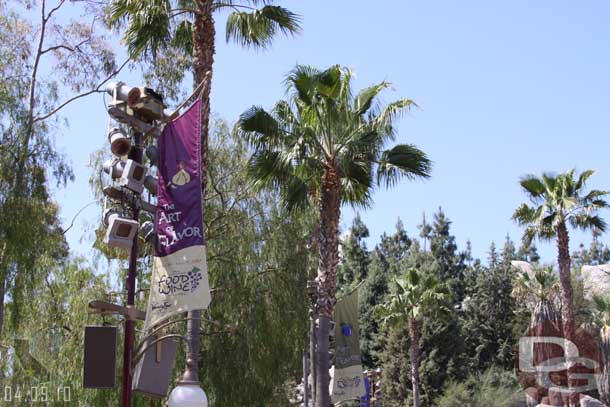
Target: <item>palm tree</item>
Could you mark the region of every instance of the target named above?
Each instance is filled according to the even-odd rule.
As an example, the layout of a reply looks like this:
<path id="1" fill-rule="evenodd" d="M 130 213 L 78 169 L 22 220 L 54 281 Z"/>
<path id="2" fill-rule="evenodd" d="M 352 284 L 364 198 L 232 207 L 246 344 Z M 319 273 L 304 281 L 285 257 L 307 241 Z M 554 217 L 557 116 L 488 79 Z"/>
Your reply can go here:
<path id="1" fill-rule="evenodd" d="M 520 303 L 524 303 L 531 310 L 530 328 L 542 327 L 546 322 L 555 323 L 559 321 L 558 308 L 557 300 L 559 295 L 560 289 L 556 274 L 552 266 L 544 267 L 529 267 L 525 271 L 519 263 L 526 263 L 519 261 L 512 261 L 512 265 L 521 270 L 516 276 L 514 282 L 512 294 Z"/>
<path id="2" fill-rule="evenodd" d="M 585 183 L 595 173 L 590 169 L 577 176 L 574 169 L 565 173 L 556 175 L 545 173 L 540 177 L 529 175 L 521 179 L 520 184 L 530 200 L 530 204 L 522 204 L 516 210 L 512 218 L 521 226 L 525 226 L 524 240 L 528 242 L 537 237 L 542 240 L 550 240 L 556 238 L 557 242 L 559 271 L 561 290 L 563 328 L 565 337 L 570 340 L 575 339 L 575 315 L 573 301 L 573 292 L 571 278 L 568 225 L 585 230 L 590 229 L 605 230 L 606 222 L 596 214 L 601 208 L 607 208 L 608 204 L 603 198 L 607 195 L 606 191 L 593 190 L 585 194 Z"/>
<path id="3" fill-rule="evenodd" d="M 549 240 L 556 238 L 558 253 L 559 274 L 561 289 L 561 305 L 563 333 L 564 337 L 572 342 L 576 340 L 575 321 L 575 316 L 571 278 L 571 262 L 569 250 L 569 240 L 568 225 L 585 230 L 590 229 L 604 231 L 606 227 L 606 222 L 596 214 L 601 208 L 607 208 L 608 204 L 603 198 L 607 195 L 606 191 L 595 190 L 585 193 L 585 183 L 595 173 L 590 169 L 577 176 L 574 169 L 565 173 L 556 175 L 545 173 L 540 177 L 529 175 L 521 179 L 520 184 L 530 199 L 530 204 L 522 204 L 516 210 L 512 218 L 521 226 L 526 226 L 523 238 L 525 242 L 530 242 L 536 237 L 542 240 Z M 575 405 L 578 401 L 578 394 L 570 393 L 570 403 Z"/>
<path id="4" fill-rule="evenodd" d="M 599 334 L 601 357 L 601 373 L 598 378 L 598 390 L 602 401 L 606 404 L 610 404 L 610 298 L 598 296 L 594 296 L 592 313 L 594 324 L 599 330 Z"/>
<path id="5" fill-rule="evenodd" d="M 420 349 L 419 345 L 421 332 L 421 325 L 424 317 L 433 316 L 441 311 L 446 313 L 448 309 L 442 304 L 448 299 L 448 292 L 445 286 L 441 284 L 433 277 L 422 274 L 411 268 L 406 273 L 404 277 L 395 279 L 395 290 L 389 294 L 387 301 L 379 306 L 376 310 L 384 326 L 391 325 L 406 324 L 408 327 L 410 347 L 411 376 L 414 407 L 420 407 L 420 382 L 419 375 Z"/>
<path id="6" fill-rule="evenodd" d="M 336 270 L 338 262 L 338 233 L 341 204 L 365 207 L 371 205 L 371 194 L 375 185 L 392 186 L 402 177 L 409 179 L 430 177 L 431 162 L 424 153 L 412 145 L 400 144 L 384 151 L 385 144 L 396 137 L 395 119 L 415 105 L 410 99 L 401 99 L 383 106 L 378 101 L 379 94 L 390 87 L 390 83 L 382 82 L 364 89 L 354 97 L 351 86 L 352 72 L 345 68 L 335 65 L 324 71 L 300 64 L 286 78 L 289 99 L 277 102 L 270 113 L 254 105 L 240 116 L 238 128 L 255 149 L 250 162 L 250 173 L 256 188 L 272 187 L 278 189 L 284 202 L 290 210 L 314 205 L 318 207 L 320 220 L 318 241 L 319 253 L 316 310 L 318 317 L 316 363 L 316 406 L 326 407 L 330 404 L 329 387 L 329 322 L 332 317 L 336 298 Z"/>

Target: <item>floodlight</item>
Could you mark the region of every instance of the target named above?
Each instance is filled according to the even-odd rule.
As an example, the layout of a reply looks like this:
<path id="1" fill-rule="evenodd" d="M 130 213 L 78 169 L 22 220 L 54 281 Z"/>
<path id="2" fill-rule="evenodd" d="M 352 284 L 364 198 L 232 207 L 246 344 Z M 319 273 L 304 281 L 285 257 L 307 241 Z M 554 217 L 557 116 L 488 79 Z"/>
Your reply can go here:
<path id="1" fill-rule="evenodd" d="M 119 212 L 115 209 L 108 209 L 104 215 L 104 222 L 108 228 L 103 242 L 112 247 L 117 247 L 129 249 L 132 247 L 134 237 L 138 230 L 139 225 L 136 220 L 126 218 L 121 216 Z"/>
<path id="2" fill-rule="evenodd" d="M 123 186 L 127 188 L 136 193 L 140 194 L 143 192 L 145 176 L 147 171 L 146 167 L 140 164 L 133 160 L 126 160 L 119 180 L 119 185 Z"/>
<path id="3" fill-rule="evenodd" d="M 146 148 L 145 152 L 146 156 L 150 161 L 151 165 L 157 166 L 158 164 L 158 150 L 156 146 L 150 146 Z"/>
<path id="4" fill-rule="evenodd" d="M 155 196 L 157 195 L 158 185 L 158 178 L 151 175 L 147 175 L 144 180 L 144 186 L 151 194 Z"/>
<path id="5" fill-rule="evenodd" d="M 126 156 L 129 152 L 131 148 L 131 140 L 121 128 L 115 127 L 108 132 L 108 139 L 110 143 L 112 152 L 115 156 L 120 157 Z"/>
<path id="6" fill-rule="evenodd" d="M 160 120 L 165 117 L 163 100 L 162 96 L 150 88 L 144 87 L 133 87 L 128 92 L 126 102 L 129 107 L 140 116 L 149 121 Z"/>
<path id="7" fill-rule="evenodd" d="M 116 159 L 113 160 L 108 160 L 103 163 L 103 170 L 108 174 L 114 179 L 117 179 L 121 177 L 126 162 Z"/>
<path id="8" fill-rule="evenodd" d="M 110 82 L 106 87 L 106 92 L 111 95 L 114 99 L 123 101 L 127 101 L 129 92 L 132 88 L 127 85 L 123 82 Z"/>
<path id="9" fill-rule="evenodd" d="M 139 232 L 140 235 L 144 241 L 148 243 L 149 242 L 153 239 L 154 235 L 154 226 L 153 222 L 149 221 L 145 221 L 141 226 Z"/>

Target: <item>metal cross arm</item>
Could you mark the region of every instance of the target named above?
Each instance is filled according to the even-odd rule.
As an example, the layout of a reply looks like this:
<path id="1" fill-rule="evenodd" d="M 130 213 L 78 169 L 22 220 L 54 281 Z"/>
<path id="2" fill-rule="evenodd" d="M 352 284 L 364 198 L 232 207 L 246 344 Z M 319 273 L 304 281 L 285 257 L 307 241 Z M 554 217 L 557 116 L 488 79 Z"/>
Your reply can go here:
<path id="1" fill-rule="evenodd" d="M 119 314 L 124 316 L 131 320 L 146 320 L 146 313 L 138 310 L 131 306 L 126 306 L 128 307 L 118 305 L 104 301 L 95 300 L 89 302 L 89 308 L 95 309 L 95 313 L 104 314 Z"/>

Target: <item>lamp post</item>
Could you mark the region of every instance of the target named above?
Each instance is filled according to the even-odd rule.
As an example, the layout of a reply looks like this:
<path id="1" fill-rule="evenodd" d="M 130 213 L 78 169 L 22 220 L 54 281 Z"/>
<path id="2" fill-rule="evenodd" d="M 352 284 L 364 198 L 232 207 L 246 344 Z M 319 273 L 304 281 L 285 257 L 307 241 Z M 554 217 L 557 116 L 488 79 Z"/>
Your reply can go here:
<path id="1" fill-rule="evenodd" d="M 168 407 L 208 407 L 208 402 L 207 397 L 200 385 L 198 371 L 198 360 L 200 341 L 200 325 L 201 311 L 192 311 L 188 313 L 187 330 L 187 355 L 185 371 L 170 395 L 168 401 Z"/>

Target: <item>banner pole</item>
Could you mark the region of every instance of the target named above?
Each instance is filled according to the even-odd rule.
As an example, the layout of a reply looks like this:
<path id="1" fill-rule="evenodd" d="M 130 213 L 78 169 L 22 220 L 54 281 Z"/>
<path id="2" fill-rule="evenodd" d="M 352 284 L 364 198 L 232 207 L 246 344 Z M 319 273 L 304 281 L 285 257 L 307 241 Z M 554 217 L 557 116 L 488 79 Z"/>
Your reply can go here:
<path id="1" fill-rule="evenodd" d="M 121 407 L 131 407 L 132 403 L 132 380 L 131 369 L 135 336 L 135 321 L 127 316 L 125 322 L 122 382 Z M 137 272 L 138 244 L 138 235 L 136 232 L 131 249 L 129 259 L 129 267 L 127 276 L 125 282 L 127 293 L 127 308 L 135 307 L 135 288 Z M 142 134 L 138 132 L 134 133 L 135 144 L 132 159 L 138 163 L 142 163 Z M 140 211 L 138 207 L 134 205 L 133 209 L 133 219 L 138 221 Z"/>

